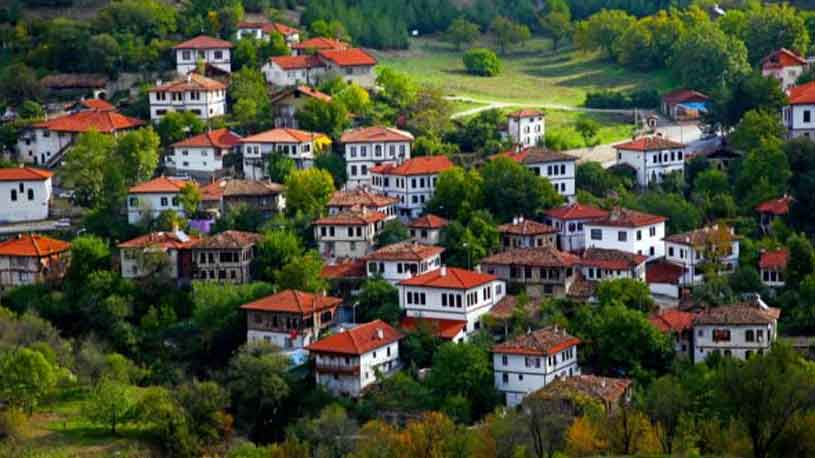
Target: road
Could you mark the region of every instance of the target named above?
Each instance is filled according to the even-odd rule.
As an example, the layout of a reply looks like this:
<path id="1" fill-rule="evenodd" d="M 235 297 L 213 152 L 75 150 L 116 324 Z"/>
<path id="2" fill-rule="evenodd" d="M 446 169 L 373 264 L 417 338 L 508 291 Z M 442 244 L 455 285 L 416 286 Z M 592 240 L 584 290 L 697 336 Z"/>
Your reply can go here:
<path id="1" fill-rule="evenodd" d="M 503 102 L 499 101 L 478 99 L 464 96 L 448 96 L 444 98 L 451 101 L 483 104 L 481 106 L 455 113 L 450 117 L 453 119 L 470 116 L 486 110 L 515 107 L 520 108 L 537 108 L 581 112 L 611 113 L 626 114 L 632 114 L 634 110 L 628 109 L 603 109 L 579 107 L 557 104 L 523 103 Z"/>

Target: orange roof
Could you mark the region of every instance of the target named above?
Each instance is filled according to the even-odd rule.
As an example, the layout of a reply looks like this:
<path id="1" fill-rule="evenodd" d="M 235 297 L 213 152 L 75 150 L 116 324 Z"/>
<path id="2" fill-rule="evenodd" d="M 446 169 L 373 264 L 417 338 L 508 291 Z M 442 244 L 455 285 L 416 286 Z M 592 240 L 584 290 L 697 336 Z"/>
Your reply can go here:
<path id="1" fill-rule="evenodd" d="M 701 93 L 694 90 L 684 89 L 678 89 L 662 95 L 662 99 L 664 102 L 672 105 L 677 104 L 691 102 L 704 102 L 710 99 L 709 97 Z"/>
<path id="2" fill-rule="evenodd" d="M 331 102 L 332 98 L 331 96 L 313 88 L 303 85 L 299 85 L 301 86 L 297 86 L 296 90 L 301 93 L 308 96 L 327 102 Z"/>
<path id="3" fill-rule="evenodd" d="M 493 353 L 546 356 L 553 355 L 564 350 L 582 343 L 580 339 L 569 334 L 565 329 L 554 326 L 550 326 L 520 336 L 516 338 L 494 346 L 492 350 Z"/>
<path id="4" fill-rule="evenodd" d="M 249 136 L 242 139 L 239 143 L 303 143 L 313 141 L 325 136 L 325 134 L 289 128 L 277 128 Z"/>
<path id="5" fill-rule="evenodd" d="M 579 220 L 600 219 L 608 217 L 609 211 L 578 203 L 573 203 L 560 207 L 551 209 L 546 211 L 544 215 L 557 219 L 566 221 L 573 220 Z"/>
<path id="6" fill-rule="evenodd" d="M 350 46 L 349 45 L 339 40 L 323 37 L 314 37 L 293 45 L 290 47 L 293 49 L 305 49 L 328 50 L 335 49 L 333 50 L 346 49 Z"/>
<path id="7" fill-rule="evenodd" d="M 792 201 L 792 197 L 788 196 L 783 196 L 783 197 L 767 201 L 760 204 L 755 209 L 760 213 L 766 213 L 781 216 L 788 214 L 790 205 Z"/>
<path id="8" fill-rule="evenodd" d="M 437 174 L 454 167 L 454 165 L 450 159 L 445 156 L 421 156 L 406 161 L 400 165 L 396 166 L 389 164 L 384 164 L 372 167 L 370 172 L 375 174 L 409 176 L 414 175 L 424 175 Z"/>
<path id="9" fill-rule="evenodd" d="M 364 210 L 362 211 L 345 211 L 332 215 L 326 216 L 315 221 L 313 224 L 318 226 L 323 225 L 352 226 L 366 225 L 382 221 L 386 218 L 386 214 L 376 211 L 371 211 L 369 212 Z"/>
<path id="10" fill-rule="evenodd" d="M 247 248 L 259 244 L 264 237 L 260 234 L 251 232 L 232 230 L 228 230 L 218 234 L 201 239 L 193 246 L 194 249 L 205 250 L 212 249 L 216 250 L 235 249 Z"/>
<path id="11" fill-rule="evenodd" d="M 508 114 L 506 115 L 510 118 L 517 118 L 515 119 L 524 118 L 542 116 L 544 115 L 544 112 L 539 110 L 533 109 L 522 109 Z"/>
<path id="12" fill-rule="evenodd" d="M 165 250 L 173 249 L 178 250 L 190 248 L 199 242 L 199 238 L 185 235 L 187 234 L 172 232 L 153 232 L 121 243 L 116 246 L 119 248 L 138 248 L 159 247 Z"/>
<path id="13" fill-rule="evenodd" d="M 627 270 L 634 269 L 644 263 L 648 258 L 647 256 L 630 253 L 624 251 L 612 249 L 589 248 L 585 250 L 579 263 L 584 266 L 613 270 Z"/>
<path id="14" fill-rule="evenodd" d="M 279 33 L 285 36 L 290 34 L 299 33 L 299 30 L 281 23 L 271 22 L 257 22 L 243 21 L 238 23 L 238 29 L 259 29 L 267 33 L 271 33 L 274 32 Z"/>
<path id="15" fill-rule="evenodd" d="M 318 57 L 310 55 L 300 55 L 298 56 L 278 56 L 272 57 L 268 60 L 285 70 L 300 69 L 309 69 L 323 66 L 322 62 Z"/>
<path id="16" fill-rule="evenodd" d="M 320 277 L 325 279 L 364 278 L 367 276 L 366 266 L 364 261 L 360 259 L 344 259 L 332 265 L 324 265 L 320 273 Z"/>
<path id="17" fill-rule="evenodd" d="M 323 50 L 319 51 L 319 56 L 341 67 L 356 66 L 372 66 L 377 64 L 377 59 L 362 49 L 358 48 L 353 48 L 351 49 L 337 49 Z"/>
<path id="18" fill-rule="evenodd" d="M 660 260 L 647 264 L 646 269 L 646 282 L 650 284 L 653 283 L 678 284 L 680 279 L 684 273 L 684 268 L 664 260 Z"/>
<path id="19" fill-rule="evenodd" d="M 766 251 L 761 252 L 759 264 L 760 269 L 784 269 L 787 265 L 789 257 L 789 251 L 786 249 L 782 249 L 778 250 Z"/>
<path id="20" fill-rule="evenodd" d="M 648 136 L 646 137 L 641 137 L 625 143 L 615 145 L 614 148 L 619 150 L 638 151 L 643 152 L 664 150 L 684 148 L 687 146 L 660 136 Z"/>
<path id="21" fill-rule="evenodd" d="M 409 332 L 417 330 L 423 326 L 427 326 L 433 334 L 435 336 L 445 340 L 451 340 L 466 330 L 467 321 L 428 318 L 406 317 L 400 321 L 400 327 L 404 330 Z"/>
<path id="22" fill-rule="evenodd" d="M 308 86 L 302 85 L 294 87 L 289 87 L 282 89 L 271 95 L 270 102 L 273 104 L 285 98 L 294 95 L 296 98 L 298 93 L 304 95 L 326 102 L 330 102 L 333 98 L 331 96 Z"/>
<path id="23" fill-rule="evenodd" d="M 160 177 L 141 183 L 129 188 L 129 193 L 133 194 L 146 193 L 175 193 L 180 192 L 183 187 L 188 184 L 193 184 L 193 182 L 182 179 L 177 179 L 160 176 Z"/>
<path id="24" fill-rule="evenodd" d="M 295 313 L 305 315 L 337 307 L 342 303 L 342 299 L 333 297 L 293 290 L 284 290 L 284 291 L 268 296 L 241 306 L 241 309 L 278 312 Z"/>
<path id="25" fill-rule="evenodd" d="M 208 49 L 227 48 L 231 48 L 234 46 L 231 42 L 208 36 L 202 35 L 198 36 L 174 46 L 174 49 Z"/>
<path id="26" fill-rule="evenodd" d="M 34 234 L 23 235 L 0 242 L 0 256 L 35 257 L 44 257 L 64 252 L 70 249 L 70 243 Z"/>
<path id="27" fill-rule="evenodd" d="M 375 126 L 373 127 L 367 127 L 352 129 L 344 132 L 340 139 L 340 143 L 371 143 L 394 142 L 410 142 L 414 140 L 413 135 L 408 132 L 394 128 L 388 127 Z"/>
<path id="28" fill-rule="evenodd" d="M 157 86 L 151 89 L 150 92 L 177 92 L 200 91 L 210 91 L 226 89 L 226 85 L 216 80 L 205 77 L 196 73 L 189 73 L 185 77 L 163 84 Z"/>
<path id="29" fill-rule="evenodd" d="M 480 286 L 496 280 L 496 276 L 466 269 L 441 267 L 442 268 L 401 281 L 399 284 L 403 286 L 415 286 L 431 288 L 458 289 L 466 290 Z"/>
<path id="30" fill-rule="evenodd" d="M 52 172 L 31 167 L 13 167 L 9 168 L 0 168 L 0 181 L 45 181 L 53 176 Z"/>
<path id="31" fill-rule="evenodd" d="M 364 260 L 387 261 L 421 261 L 440 254 L 445 250 L 442 247 L 419 244 L 414 242 L 401 242 L 394 244 L 385 246 L 366 256 Z"/>
<path id="32" fill-rule="evenodd" d="M 445 227 L 449 224 L 448 220 L 432 214 L 427 214 L 413 220 L 408 223 L 407 227 L 417 229 L 440 229 Z"/>
<path id="33" fill-rule="evenodd" d="M 55 118 L 42 122 L 33 124 L 33 128 L 45 128 L 53 131 L 66 132 L 75 132 L 80 133 L 94 130 L 101 133 L 111 133 L 119 130 L 135 128 L 144 124 L 141 120 L 125 116 L 113 111 L 102 111 L 92 110 L 90 111 L 83 111 Z"/>
<path id="34" fill-rule="evenodd" d="M 658 314 L 652 315 L 649 319 L 652 325 L 653 325 L 663 333 L 674 332 L 680 333 L 692 328 L 695 315 L 696 314 L 688 312 L 671 309 Z"/>
<path id="35" fill-rule="evenodd" d="M 310 352 L 333 353 L 351 355 L 361 355 L 398 341 L 405 336 L 383 321 L 376 320 L 358 326 L 354 328 L 319 340 L 306 347 Z"/>
<path id="36" fill-rule="evenodd" d="M 103 111 L 115 111 L 116 107 L 105 100 L 96 98 L 89 99 L 83 99 L 77 102 L 78 104 L 92 110 Z"/>
<path id="37" fill-rule="evenodd" d="M 620 378 L 613 378 L 581 374 L 573 376 L 556 378 L 555 380 L 533 394 L 534 397 L 556 396 L 573 392 L 579 392 L 591 397 L 597 399 L 610 403 L 616 403 L 620 401 L 633 383 L 632 379 Z"/>
<path id="38" fill-rule="evenodd" d="M 621 227 L 626 227 L 633 228 L 656 224 L 667 221 L 667 218 L 660 216 L 618 207 L 613 209 L 605 219 L 593 221 L 586 224 L 602 226 Z"/>
<path id="39" fill-rule="evenodd" d="M 484 265 L 513 265 L 528 266 L 562 268 L 569 267 L 579 264 L 580 258 L 573 254 L 567 252 L 563 252 L 549 246 L 526 248 L 516 248 L 497 253 L 482 259 L 481 262 Z"/>
<path id="40" fill-rule="evenodd" d="M 779 69 L 794 66 L 803 66 L 807 65 L 807 61 L 792 51 L 785 48 L 782 48 L 773 52 L 761 60 L 762 68 L 766 70 Z"/>
<path id="41" fill-rule="evenodd" d="M 505 224 L 498 226 L 497 229 L 500 233 L 505 233 L 513 235 L 535 235 L 556 233 L 558 230 L 551 226 L 531 220 L 521 218 L 520 220 L 514 220 L 513 223 Z"/>
<path id="42" fill-rule="evenodd" d="M 377 208 L 389 206 L 396 203 L 400 200 L 395 197 L 391 197 L 370 192 L 364 189 L 358 189 L 350 191 L 335 191 L 331 199 L 326 206 L 329 207 L 339 207 L 343 208 L 352 207 L 360 207 Z"/>
<path id="43" fill-rule="evenodd" d="M 815 81 L 796 86 L 790 88 L 788 92 L 789 105 L 808 104 L 815 104 Z"/>
<path id="44" fill-rule="evenodd" d="M 226 128 L 211 131 L 185 139 L 170 145 L 172 147 L 187 147 L 216 148 L 227 149 L 231 148 L 239 142 L 241 137 Z"/>

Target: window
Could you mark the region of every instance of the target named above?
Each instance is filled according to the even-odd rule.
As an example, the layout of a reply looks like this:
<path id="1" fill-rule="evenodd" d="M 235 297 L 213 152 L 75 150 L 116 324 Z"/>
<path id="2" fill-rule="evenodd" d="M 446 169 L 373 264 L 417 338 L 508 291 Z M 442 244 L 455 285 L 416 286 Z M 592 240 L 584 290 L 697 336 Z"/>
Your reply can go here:
<path id="1" fill-rule="evenodd" d="M 508 374 L 507 373 L 503 373 L 502 376 L 502 382 L 506 384 L 509 380 Z"/>
<path id="2" fill-rule="evenodd" d="M 622 242 L 626 242 L 627 240 L 627 232 L 625 231 L 618 231 L 618 241 Z"/>
<path id="3" fill-rule="evenodd" d="M 506 355 L 502 355 L 502 364 L 505 366 L 509 365 L 508 364 L 508 357 Z"/>
<path id="4" fill-rule="evenodd" d="M 161 197 L 160 201 L 160 205 L 163 206 L 167 206 L 168 204 L 168 198 L 166 197 Z"/>
<path id="5" fill-rule="evenodd" d="M 754 342 L 755 340 L 755 334 L 753 330 L 746 330 L 745 333 L 745 341 L 748 342 Z"/>
<path id="6" fill-rule="evenodd" d="M 810 123 L 811 121 L 811 111 L 809 110 L 804 110 L 803 113 L 803 122 L 806 123 Z"/>
<path id="7" fill-rule="evenodd" d="M 637 230 L 636 235 L 636 237 L 638 241 L 642 240 L 642 232 L 641 230 Z"/>
<path id="8" fill-rule="evenodd" d="M 221 60 L 223 57 L 223 52 L 221 51 L 215 51 L 214 54 L 214 58 L 217 60 Z"/>
<path id="9" fill-rule="evenodd" d="M 728 342 L 731 340 L 730 333 L 730 329 L 713 329 L 713 342 Z"/>
<path id="10" fill-rule="evenodd" d="M 652 237 L 656 236 L 656 226 L 653 226 L 649 228 L 649 235 Z"/>
<path id="11" fill-rule="evenodd" d="M 27 194 L 28 200 L 34 200 L 34 193 L 33 189 L 28 189 Z"/>
<path id="12" fill-rule="evenodd" d="M 602 240 L 602 230 L 600 229 L 591 229 L 590 234 L 592 240 Z"/>
<path id="13" fill-rule="evenodd" d="M 134 197 L 130 197 L 132 198 L 129 198 L 129 205 L 132 207 L 137 207 L 138 205 L 138 199 Z"/>
<path id="14" fill-rule="evenodd" d="M 15 190 L 11 190 L 11 201 L 17 201 L 18 195 L 17 191 Z"/>
<path id="15" fill-rule="evenodd" d="M 674 256 L 674 247 L 669 247 L 668 250 L 668 255 L 672 257 Z"/>

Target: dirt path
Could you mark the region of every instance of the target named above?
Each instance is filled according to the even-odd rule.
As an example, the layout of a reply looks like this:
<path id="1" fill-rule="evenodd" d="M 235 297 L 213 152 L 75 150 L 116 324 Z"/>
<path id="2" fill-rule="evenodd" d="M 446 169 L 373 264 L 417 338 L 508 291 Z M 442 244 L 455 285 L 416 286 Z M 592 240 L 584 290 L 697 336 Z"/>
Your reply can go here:
<path id="1" fill-rule="evenodd" d="M 446 100 L 481 104 L 481 106 L 454 113 L 451 118 L 455 119 L 476 114 L 483 111 L 512 107 L 518 107 L 522 108 L 527 107 L 579 112 L 610 113 L 632 115 L 634 110 L 628 109 L 603 109 L 580 107 L 558 104 L 520 103 L 478 99 L 464 96 L 447 96 Z"/>

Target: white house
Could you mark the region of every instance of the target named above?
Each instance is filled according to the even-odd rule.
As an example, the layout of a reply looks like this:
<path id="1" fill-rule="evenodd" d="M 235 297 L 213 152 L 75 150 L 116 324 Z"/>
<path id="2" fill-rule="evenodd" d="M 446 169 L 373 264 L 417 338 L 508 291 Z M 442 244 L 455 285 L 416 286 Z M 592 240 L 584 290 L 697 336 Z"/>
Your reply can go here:
<path id="1" fill-rule="evenodd" d="M 795 85 L 797 80 L 804 72 L 808 66 L 807 60 L 793 52 L 785 48 L 781 48 L 762 59 L 761 64 L 762 75 L 766 77 L 770 77 L 778 80 L 784 90 L 786 90 Z"/>
<path id="2" fill-rule="evenodd" d="M 267 82 L 275 86 L 315 85 L 325 78 L 337 76 L 348 82 L 364 87 L 374 87 L 375 79 L 374 68 L 377 63 L 375 58 L 362 49 L 353 48 L 349 49 L 320 51 L 316 54 L 300 54 L 292 56 L 274 56 L 260 69 L 266 78 Z"/>
<path id="3" fill-rule="evenodd" d="M 397 210 L 399 216 L 403 221 L 418 217 L 424 210 L 425 205 L 433 196 L 439 174 L 454 167 L 453 163 L 445 156 L 424 156 L 411 159 L 397 166 L 386 164 L 375 166 L 370 170 L 371 174 L 372 188 L 374 192 L 398 198 Z"/>
<path id="4" fill-rule="evenodd" d="M 374 87 L 376 76 L 374 72 L 374 68 L 377 64 L 377 59 L 366 51 L 360 48 L 352 48 L 340 50 L 335 49 L 318 51 L 318 56 L 325 66 L 327 74 L 340 76 L 346 82 L 355 84 L 363 87 L 370 88 Z"/>
<path id="5" fill-rule="evenodd" d="M 176 63 L 177 73 L 184 75 L 196 70 L 198 61 L 202 61 L 209 65 L 227 73 L 231 73 L 231 49 L 233 45 L 231 42 L 207 36 L 201 35 L 181 43 L 173 47 L 176 55 Z"/>
<path id="6" fill-rule="evenodd" d="M 224 115 L 226 111 L 226 86 L 220 82 L 200 75 L 196 73 L 190 73 L 177 80 L 164 84 L 160 83 L 149 91 L 151 121 L 158 122 L 167 112 L 192 112 L 204 121 Z"/>
<path id="7" fill-rule="evenodd" d="M 680 266 L 683 268 L 684 273 L 680 279 L 680 286 L 691 285 L 696 285 L 704 281 L 705 265 L 711 262 L 717 262 L 719 266 L 718 271 L 722 273 L 731 273 L 737 268 L 739 257 L 739 237 L 735 235 L 732 228 L 722 225 L 713 225 L 688 232 L 671 235 L 665 238 L 665 260 Z"/>
<path id="8" fill-rule="evenodd" d="M 629 165 L 636 171 L 637 181 L 641 187 L 647 187 L 652 184 L 662 183 L 663 176 L 675 172 L 684 173 L 685 156 L 684 151 L 686 146 L 658 135 L 638 138 L 631 141 L 620 144 L 614 146 L 617 151 L 617 163 Z"/>
<path id="9" fill-rule="evenodd" d="M 310 168 L 313 164 L 316 152 L 327 146 L 331 143 L 329 138 L 325 134 L 288 128 L 278 128 L 253 135 L 243 138 L 240 142 L 243 155 L 243 162 L 244 176 L 249 179 L 259 180 L 269 177 L 267 167 L 271 155 L 276 154 L 288 157 L 294 161 L 298 169 Z"/>
<path id="10" fill-rule="evenodd" d="M 513 218 L 512 222 L 498 226 L 497 229 L 502 239 L 502 245 L 504 249 L 519 248 L 530 248 L 547 246 L 556 247 L 557 233 L 557 229 L 546 224 L 527 219 L 521 216 Z"/>
<path id="11" fill-rule="evenodd" d="M 347 258 L 356 259 L 361 258 L 373 251 L 376 235 L 381 228 L 387 216 L 377 211 L 368 211 L 366 207 L 359 210 L 350 210 L 322 217 L 314 222 L 314 232 L 320 254 L 325 260 L 332 260 L 340 258 Z"/>
<path id="12" fill-rule="evenodd" d="M 396 372 L 400 368 L 399 349 L 399 340 L 405 336 L 382 320 L 376 320 L 332 335 L 319 340 L 306 347 L 313 359 L 316 382 L 335 395 L 342 396 L 359 397 L 367 387 Z"/>
<path id="13" fill-rule="evenodd" d="M 27 234 L 12 237 L 0 242 L 0 293 L 19 286 L 51 282 L 60 282 L 69 267 L 71 245 L 66 242 L 34 234 Z"/>
<path id="14" fill-rule="evenodd" d="M 532 147 L 539 144 L 545 136 L 545 117 L 542 111 L 531 109 L 524 109 L 507 114 L 508 122 L 508 133 L 513 143 L 525 147 Z"/>
<path id="15" fill-rule="evenodd" d="M 546 178 L 553 186 L 558 193 L 569 201 L 573 201 L 576 194 L 575 180 L 576 176 L 576 157 L 564 153 L 533 146 L 517 151 L 506 152 L 493 157 L 507 157 L 520 163 L 532 171 L 535 175 Z"/>
<path id="16" fill-rule="evenodd" d="M 679 299 L 681 292 L 680 282 L 686 271 L 682 266 L 666 261 L 665 258 L 648 263 L 646 269 L 646 282 L 652 295 L 670 299 Z"/>
<path id="17" fill-rule="evenodd" d="M 0 168 L 0 223 L 9 223 L 45 220 L 49 215 L 49 206 L 52 194 L 52 172 L 29 167 L 21 167 L 17 168 Z"/>
<path id="18" fill-rule="evenodd" d="M 267 82 L 273 85 L 284 87 L 303 85 L 315 85 L 319 83 L 326 72 L 326 67 L 318 56 L 310 55 L 301 55 L 299 56 L 275 56 L 270 58 L 267 63 L 262 66 L 261 70 L 265 77 Z"/>
<path id="19" fill-rule="evenodd" d="M 351 189 L 362 186 L 371 186 L 370 170 L 375 166 L 384 164 L 391 165 L 399 165 L 411 158 L 411 146 L 414 139 L 413 135 L 408 132 L 388 127 L 367 127 L 348 130 L 342 134 L 340 141 L 343 145 L 348 179 L 346 186 Z"/>
<path id="20" fill-rule="evenodd" d="M 781 250 L 762 251 L 760 255 L 759 267 L 762 283 L 766 286 L 773 288 L 779 288 L 785 286 L 785 277 L 787 265 L 789 258 L 789 251 L 786 249 L 779 249 Z"/>
<path id="21" fill-rule="evenodd" d="M 331 198 L 326 206 L 329 215 L 334 215 L 342 212 L 351 211 L 358 211 L 365 209 L 369 212 L 379 212 L 385 215 L 385 220 L 396 219 L 396 210 L 395 206 L 398 201 L 396 198 L 373 193 L 361 188 L 350 191 L 335 191 Z"/>
<path id="22" fill-rule="evenodd" d="M 288 46 L 292 46 L 300 42 L 300 30 L 281 23 L 271 22 L 257 22 L 243 21 L 238 23 L 236 35 L 238 40 L 249 37 L 264 41 L 269 41 L 272 34 L 277 33 L 282 36 Z"/>
<path id="23" fill-rule="evenodd" d="M 674 343 L 674 348 L 677 355 L 683 357 L 687 358 L 691 356 L 691 343 L 693 339 L 693 322 L 695 317 L 695 313 L 683 311 L 675 309 L 668 309 L 649 317 L 649 322 L 664 334 L 669 335 Z"/>
<path id="24" fill-rule="evenodd" d="M 613 250 L 598 248 L 588 248 L 583 253 L 579 261 L 579 265 L 584 278 L 590 281 L 597 281 L 621 278 L 626 278 L 639 280 L 645 282 L 646 278 L 646 256 L 618 250 Z"/>
<path id="25" fill-rule="evenodd" d="M 577 348 L 581 341 L 558 326 L 550 326 L 530 332 L 494 346 L 492 350 L 495 388 L 504 395 L 507 407 L 514 407 L 520 404 L 527 395 L 540 389 L 556 379 L 580 374 L 577 358 Z"/>
<path id="26" fill-rule="evenodd" d="M 133 279 L 147 277 L 160 274 L 174 280 L 190 279 L 192 274 L 192 247 L 200 240 L 196 237 L 191 237 L 180 231 L 173 232 L 153 232 L 116 245 L 120 251 L 121 274 L 123 278 Z"/>
<path id="27" fill-rule="evenodd" d="M 614 208 L 606 218 L 590 221 L 584 223 L 585 239 L 584 248 L 599 248 L 617 250 L 648 256 L 649 261 L 664 256 L 664 248 L 665 224 L 667 218 L 622 208 Z"/>
<path id="28" fill-rule="evenodd" d="M 789 138 L 804 137 L 815 140 L 815 81 L 804 84 L 791 87 L 788 91 L 788 105 L 783 108 L 783 117 L 782 122 L 788 132 Z"/>
<path id="29" fill-rule="evenodd" d="M 604 219 L 608 217 L 609 213 L 608 211 L 579 203 L 572 203 L 561 207 L 550 209 L 545 212 L 546 218 L 546 223 L 555 228 L 558 232 L 558 241 L 557 248 L 562 251 L 568 251 L 570 252 L 581 251 L 585 248 L 585 240 L 584 225 L 589 222 Z"/>
<path id="30" fill-rule="evenodd" d="M 411 238 L 420 243 L 431 245 L 439 245 L 442 241 L 442 232 L 449 224 L 448 220 L 432 214 L 426 214 L 418 218 L 411 220 L 407 225 Z"/>
<path id="31" fill-rule="evenodd" d="M 725 356 L 746 359 L 755 354 L 762 354 L 770 349 L 777 336 L 777 322 L 781 312 L 780 309 L 770 307 L 765 304 L 758 295 L 754 294 L 742 302 L 710 308 L 697 314 L 694 320 L 693 342 L 694 362 L 699 363 L 705 361 L 712 353 L 719 353 Z"/>
<path id="32" fill-rule="evenodd" d="M 368 278 L 380 277 L 394 284 L 412 277 L 441 269 L 441 253 L 445 250 L 441 247 L 418 244 L 414 242 L 402 242 L 385 246 L 364 257 L 367 264 Z"/>
<path id="33" fill-rule="evenodd" d="M 224 159 L 239 143 L 241 137 L 225 128 L 221 128 L 185 139 L 170 145 L 170 152 L 165 158 L 165 165 L 175 173 L 185 174 L 200 178 L 214 177 L 224 170 Z"/>
<path id="34" fill-rule="evenodd" d="M 180 199 L 182 189 L 187 185 L 195 185 L 190 181 L 162 176 L 136 185 L 130 188 L 128 192 L 128 223 L 135 224 L 141 222 L 145 217 L 152 218 L 158 217 L 163 211 L 172 210 L 183 216 L 184 212 Z"/>
<path id="35" fill-rule="evenodd" d="M 275 128 L 298 128 L 298 122 L 296 118 L 297 112 L 310 101 L 317 100 L 328 103 L 332 100 L 331 96 L 305 85 L 287 87 L 277 92 L 270 96 L 270 101 L 272 108 L 273 124 Z"/>
<path id="36" fill-rule="evenodd" d="M 504 297 L 506 293 L 505 283 L 493 275 L 469 270 L 443 267 L 399 282 L 399 302 L 407 317 L 418 319 L 436 319 L 457 321 L 465 323 L 464 332 L 469 335 L 481 328 L 480 318 Z"/>
<path id="37" fill-rule="evenodd" d="M 345 50 L 350 48 L 350 45 L 339 40 L 325 37 L 313 37 L 291 46 L 292 54 L 296 56 L 315 54 L 320 51 L 329 50 Z"/>

